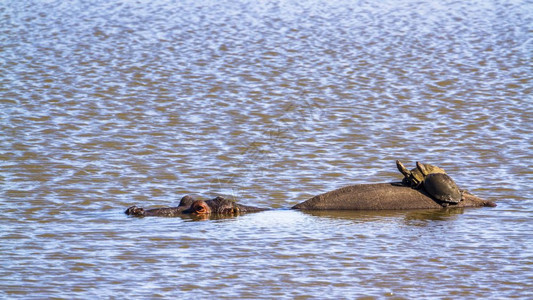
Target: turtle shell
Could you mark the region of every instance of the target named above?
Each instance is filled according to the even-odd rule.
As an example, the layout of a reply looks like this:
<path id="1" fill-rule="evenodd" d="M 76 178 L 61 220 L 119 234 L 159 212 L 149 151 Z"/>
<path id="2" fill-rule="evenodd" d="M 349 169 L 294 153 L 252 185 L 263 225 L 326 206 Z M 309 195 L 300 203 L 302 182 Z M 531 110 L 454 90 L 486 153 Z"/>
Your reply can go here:
<path id="1" fill-rule="evenodd" d="M 432 196 L 436 200 L 448 203 L 459 203 L 462 199 L 462 195 L 458 187 L 452 179 L 451 177 L 446 174 L 442 173 L 433 173 L 425 176 L 425 178 L 423 182 L 424 188 L 428 194 Z"/>

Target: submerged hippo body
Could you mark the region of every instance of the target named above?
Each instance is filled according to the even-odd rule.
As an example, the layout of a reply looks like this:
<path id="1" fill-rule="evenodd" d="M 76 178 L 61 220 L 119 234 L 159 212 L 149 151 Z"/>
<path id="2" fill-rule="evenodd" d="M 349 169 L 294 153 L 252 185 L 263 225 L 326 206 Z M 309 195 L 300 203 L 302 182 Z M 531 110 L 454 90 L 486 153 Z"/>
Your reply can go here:
<path id="1" fill-rule="evenodd" d="M 361 184 L 345 187 L 318 195 L 292 207 L 292 209 L 311 210 L 385 210 L 430 209 L 438 209 L 443 207 L 441 204 L 432 198 L 422 189 L 414 189 L 398 183 L 379 183 L 375 184 Z M 465 191 L 462 201 L 448 207 L 482 207 L 486 206 L 493 207 L 497 205 L 493 202 L 484 200 L 466 192 Z"/>
<path id="2" fill-rule="evenodd" d="M 186 214 L 201 215 L 217 214 L 220 215 L 236 215 L 242 213 L 263 211 L 265 209 L 238 204 L 233 201 L 222 198 L 224 197 L 219 197 L 209 200 L 196 200 L 190 196 L 184 196 L 177 207 L 158 208 L 145 210 L 136 206 L 129 207 L 125 212 L 128 215 L 136 216 L 140 217 L 149 216 L 174 217 L 181 216 Z"/>

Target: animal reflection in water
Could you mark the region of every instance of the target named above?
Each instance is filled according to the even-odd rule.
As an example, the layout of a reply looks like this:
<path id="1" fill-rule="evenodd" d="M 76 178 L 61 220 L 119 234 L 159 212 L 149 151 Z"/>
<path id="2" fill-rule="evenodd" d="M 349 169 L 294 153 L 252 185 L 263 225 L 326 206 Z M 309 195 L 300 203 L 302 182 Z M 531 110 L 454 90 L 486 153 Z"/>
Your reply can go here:
<path id="1" fill-rule="evenodd" d="M 294 209 L 313 211 L 334 210 L 398 210 L 421 209 L 436 209 L 446 207 L 462 208 L 467 207 L 493 207 L 497 205 L 493 202 L 484 200 L 464 190 L 460 190 L 450 176 L 446 174 L 444 170 L 436 166 L 416 162 L 417 167 L 411 170 L 406 169 L 400 161 L 396 161 L 397 168 L 404 176 L 402 182 L 367 184 L 359 184 L 345 187 L 318 195 L 292 207 Z M 186 215 L 199 216 L 234 216 L 246 213 L 263 211 L 267 209 L 239 204 L 233 201 L 220 197 L 209 200 L 197 200 L 190 196 L 184 196 L 177 207 L 146 209 L 135 206 L 130 207 L 124 212 L 128 215 L 140 217 L 151 216 L 173 217 Z"/>

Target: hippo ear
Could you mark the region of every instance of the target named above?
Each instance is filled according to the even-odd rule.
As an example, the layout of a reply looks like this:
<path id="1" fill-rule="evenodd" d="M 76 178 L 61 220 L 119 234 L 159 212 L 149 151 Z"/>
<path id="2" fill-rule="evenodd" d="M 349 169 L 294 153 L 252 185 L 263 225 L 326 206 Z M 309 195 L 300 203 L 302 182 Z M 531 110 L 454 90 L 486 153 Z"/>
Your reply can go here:
<path id="1" fill-rule="evenodd" d="M 190 207 L 195 200 L 194 198 L 188 195 L 185 195 L 181 200 L 179 204 L 179 206 L 185 206 Z"/>

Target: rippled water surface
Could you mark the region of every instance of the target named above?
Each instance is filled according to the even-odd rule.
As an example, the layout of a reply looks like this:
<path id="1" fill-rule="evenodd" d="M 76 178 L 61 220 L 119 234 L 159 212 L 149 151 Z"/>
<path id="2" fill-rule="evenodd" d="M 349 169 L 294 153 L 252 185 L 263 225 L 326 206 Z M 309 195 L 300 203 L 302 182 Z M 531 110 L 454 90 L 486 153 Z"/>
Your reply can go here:
<path id="1" fill-rule="evenodd" d="M 0 2 L 0 205 L 3 212 L 0 222 L 0 298 L 142 298 L 155 297 L 204 298 L 383 298 L 533 298 L 533 222 L 532 71 L 533 5 L 528 1 L 290 1 L 99 1 L 6 1 Z M 393 164 L 396 158 L 413 167 L 416 160 L 443 166 L 460 186 L 483 198 L 498 202 L 497 208 L 431 211 L 305 213 L 286 209 L 314 195 L 354 183 L 386 182 L 401 179 Z M 122 213 L 127 206 L 159 207 L 176 205 L 185 193 L 207 198 L 222 194 L 243 204 L 275 209 L 242 216 L 199 221 L 191 218 L 130 218 Z"/>

